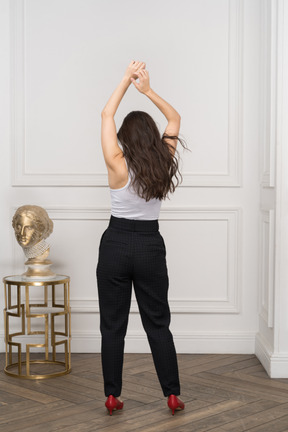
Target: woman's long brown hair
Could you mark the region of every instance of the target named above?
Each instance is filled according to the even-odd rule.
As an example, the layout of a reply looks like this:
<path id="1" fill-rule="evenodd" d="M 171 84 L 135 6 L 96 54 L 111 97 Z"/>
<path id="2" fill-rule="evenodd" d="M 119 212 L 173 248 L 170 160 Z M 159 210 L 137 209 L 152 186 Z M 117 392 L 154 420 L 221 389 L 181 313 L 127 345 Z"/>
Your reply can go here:
<path id="1" fill-rule="evenodd" d="M 157 126 L 154 120 L 148 113 L 141 111 L 132 111 L 125 117 L 121 126 L 117 134 L 117 137 L 122 146 L 123 154 L 125 158 L 130 172 L 132 171 L 132 184 L 138 195 L 148 201 L 153 198 L 157 198 L 161 200 L 165 199 L 169 192 L 173 193 L 175 189 L 182 181 L 182 176 L 179 170 L 179 164 L 178 162 L 179 154 L 169 142 L 172 139 L 177 139 L 185 149 L 186 147 L 184 141 L 178 137 L 165 134 L 161 136 Z"/>

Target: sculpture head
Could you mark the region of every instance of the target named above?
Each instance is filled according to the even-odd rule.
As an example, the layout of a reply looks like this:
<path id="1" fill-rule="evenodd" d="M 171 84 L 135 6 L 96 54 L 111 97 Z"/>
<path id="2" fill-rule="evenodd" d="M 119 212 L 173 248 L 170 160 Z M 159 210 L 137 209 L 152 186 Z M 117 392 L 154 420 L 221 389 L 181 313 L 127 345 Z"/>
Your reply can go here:
<path id="1" fill-rule="evenodd" d="M 24 248 L 30 248 L 34 246 L 42 240 L 46 239 L 53 231 L 53 221 L 49 217 L 45 209 L 41 207 L 33 205 L 25 205 L 18 208 L 15 213 L 12 221 L 12 225 L 14 229 L 16 238 L 19 244 Z"/>

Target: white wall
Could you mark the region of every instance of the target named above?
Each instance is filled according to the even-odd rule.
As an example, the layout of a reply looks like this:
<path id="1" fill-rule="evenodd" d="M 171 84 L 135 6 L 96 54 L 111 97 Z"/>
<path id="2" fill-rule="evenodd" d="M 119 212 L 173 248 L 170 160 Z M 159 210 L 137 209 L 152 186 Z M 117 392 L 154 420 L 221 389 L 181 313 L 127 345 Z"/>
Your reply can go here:
<path id="1" fill-rule="evenodd" d="M 260 105 L 261 111 L 259 128 L 260 136 L 259 148 L 260 162 L 260 187 L 261 191 L 260 208 L 260 221 L 259 234 L 261 255 L 259 262 L 259 331 L 256 336 L 255 351 L 271 378 L 288 378 L 288 266 L 288 229 L 287 225 L 288 215 L 288 131 L 287 127 L 288 109 L 288 5 L 286 0 L 262 0 L 261 5 L 261 70 L 264 71 L 260 76 L 261 93 L 262 97 Z"/>
<path id="2" fill-rule="evenodd" d="M 107 178 L 100 145 L 100 112 L 131 59 L 144 60 L 150 72 L 152 88 L 178 109 L 182 117 L 181 135 L 188 143 L 192 153 L 182 153 L 184 181 L 172 197 L 163 204 L 160 216 L 160 229 L 166 241 L 170 281 L 169 297 L 172 316 L 171 326 L 177 351 L 191 353 L 253 353 L 258 323 L 258 248 L 259 176 L 258 172 L 260 1 L 228 0 L 168 0 L 146 1 L 143 10 L 134 1 L 66 0 L 4 0 L 1 4 L 0 25 L 4 56 L 0 74 L 2 122 L 1 135 L 2 167 L 1 174 L 1 276 L 23 272 L 24 256 L 14 237 L 11 226 L 12 215 L 17 207 L 24 204 L 40 205 L 46 208 L 55 225 L 50 256 L 54 263 L 54 270 L 71 276 L 72 330 L 72 351 L 93 352 L 100 350 L 99 316 L 95 273 L 100 235 L 108 224 L 110 205 Z M 166 125 L 165 118 L 150 101 L 131 87 L 122 102 L 116 117 L 117 128 L 128 111 L 135 109 L 147 110 L 155 119 L 162 133 Z M 133 294 L 131 313 L 125 347 L 126 352 L 150 352 Z M 3 338 L 3 325 L 1 320 L 1 342 Z"/>

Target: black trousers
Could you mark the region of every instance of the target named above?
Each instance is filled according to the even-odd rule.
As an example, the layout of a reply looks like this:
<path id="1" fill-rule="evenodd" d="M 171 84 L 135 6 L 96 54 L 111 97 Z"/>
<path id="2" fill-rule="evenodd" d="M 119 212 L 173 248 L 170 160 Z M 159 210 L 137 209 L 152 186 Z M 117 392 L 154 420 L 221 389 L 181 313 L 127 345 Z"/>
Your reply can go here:
<path id="1" fill-rule="evenodd" d="M 104 381 L 104 392 L 107 397 L 111 394 L 115 397 L 120 396 L 122 387 L 122 376 L 125 338 L 129 315 L 133 282 L 135 294 L 143 326 L 147 335 L 156 371 L 164 396 L 168 396 L 171 394 L 180 395 L 180 388 L 177 359 L 173 338 L 169 329 L 170 321 L 170 311 L 168 301 L 168 278 L 166 262 L 166 251 L 164 241 L 159 231 L 158 220 L 146 221 L 111 217 L 109 225 L 103 234 L 100 242 L 97 272 L 98 293 L 100 312 L 100 329 L 102 338 L 101 347 L 101 356 Z"/>

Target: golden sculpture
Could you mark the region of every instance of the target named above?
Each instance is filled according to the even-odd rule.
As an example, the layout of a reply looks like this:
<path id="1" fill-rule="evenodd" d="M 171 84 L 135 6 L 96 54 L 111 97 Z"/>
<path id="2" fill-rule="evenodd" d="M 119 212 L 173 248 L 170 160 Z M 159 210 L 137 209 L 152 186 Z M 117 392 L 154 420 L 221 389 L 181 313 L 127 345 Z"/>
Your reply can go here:
<path id="1" fill-rule="evenodd" d="M 50 245 L 44 241 L 53 232 L 53 222 L 49 217 L 45 209 L 41 207 L 33 205 L 25 205 L 18 208 L 15 213 L 12 221 L 12 225 L 14 229 L 16 238 L 19 244 L 22 248 L 25 255 L 28 260 L 24 263 L 29 267 L 22 276 L 26 279 L 51 279 L 56 276 L 50 269 L 52 262 L 47 259 L 50 251 Z"/>

